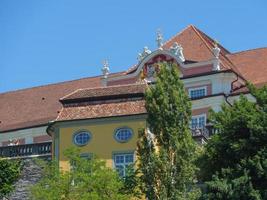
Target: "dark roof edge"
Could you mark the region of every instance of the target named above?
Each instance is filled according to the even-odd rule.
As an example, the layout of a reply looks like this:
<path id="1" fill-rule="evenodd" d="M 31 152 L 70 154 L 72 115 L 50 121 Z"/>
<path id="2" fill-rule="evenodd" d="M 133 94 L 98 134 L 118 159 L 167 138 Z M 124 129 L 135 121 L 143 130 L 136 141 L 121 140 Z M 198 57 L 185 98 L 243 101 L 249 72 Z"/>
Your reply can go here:
<path id="1" fill-rule="evenodd" d="M 144 97 L 144 93 L 143 93 L 137 92 L 139 93 L 131 93 L 115 95 L 98 96 L 94 97 L 85 97 L 81 98 L 67 99 L 63 99 L 59 100 L 62 104 L 77 103 L 79 103 L 87 101 L 92 101 L 109 100 L 118 99 L 129 98 L 140 97 Z"/>
<path id="2" fill-rule="evenodd" d="M 226 69 L 228 70 L 214 71 L 206 72 L 198 74 L 191 75 L 187 76 L 181 77 L 181 80 L 190 78 L 194 78 L 197 77 L 210 75 L 222 73 L 229 73 L 233 72 L 231 73 L 237 73 L 235 72 L 231 69 Z"/>

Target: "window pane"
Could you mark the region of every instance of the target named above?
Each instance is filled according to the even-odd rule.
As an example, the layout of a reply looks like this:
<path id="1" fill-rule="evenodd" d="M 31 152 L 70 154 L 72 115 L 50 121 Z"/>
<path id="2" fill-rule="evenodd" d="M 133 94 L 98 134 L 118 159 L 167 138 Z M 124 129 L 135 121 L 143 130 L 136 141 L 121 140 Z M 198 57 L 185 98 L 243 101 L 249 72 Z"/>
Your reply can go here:
<path id="1" fill-rule="evenodd" d="M 191 121 L 191 128 L 195 129 L 198 125 L 198 121 L 197 118 L 192 118 Z"/>
<path id="2" fill-rule="evenodd" d="M 126 155 L 125 158 L 125 162 L 128 163 L 133 163 L 133 154 L 128 154 L 130 155 Z"/>
<path id="3" fill-rule="evenodd" d="M 88 133 L 90 132 L 86 132 L 82 131 L 84 132 L 79 132 L 75 134 L 74 139 L 74 143 L 77 145 L 84 145 L 88 143 L 91 138 L 90 134 Z"/>
<path id="4" fill-rule="evenodd" d="M 206 94 L 206 89 L 204 88 L 200 88 L 202 89 L 194 89 L 190 90 L 190 96 L 192 99 L 202 97 L 206 95 L 205 92 Z"/>
<path id="5" fill-rule="evenodd" d="M 134 162 L 134 154 L 132 153 L 126 153 L 124 154 L 116 154 L 114 157 L 114 163 L 115 167 L 121 177 L 125 176 L 127 167 L 128 166 Z"/>
<path id="6" fill-rule="evenodd" d="M 191 127 L 192 129 L 201 128 L 205 127 L 206 123 L 206 117 L 204 116 L 193 116 L 191 120 Z"/>
<path id="7" fill-rule="evenodd" d="M 121 164 L 122 163 L 123 165 L 124 161 L 124 156 L 122 155 L 116 155 L 115 158 L 115 163 L 117 164 Z"/>
<path id="8" fill-rule="evenodd" d="M 199 117 L 198 127 L 203 128 L 205 125 L 205 117 L 203 116 L 201 117 Z"/>
<path id="9" fill-rule="evenodd" d="M 115 139 L 120 142 L 127 142 L 130 138 L 131 140 L 131 138 L 133 134 L 131 129 L 127 128 L 120 128 L 122 129 L 118 129 L 115 134 Z"/>

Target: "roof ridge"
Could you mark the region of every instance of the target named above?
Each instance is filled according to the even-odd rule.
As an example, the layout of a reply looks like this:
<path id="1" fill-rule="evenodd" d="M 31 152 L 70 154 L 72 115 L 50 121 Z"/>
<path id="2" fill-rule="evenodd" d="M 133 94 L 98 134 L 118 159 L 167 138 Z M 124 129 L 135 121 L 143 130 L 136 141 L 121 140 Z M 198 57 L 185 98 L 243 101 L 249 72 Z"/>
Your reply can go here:
<path id="1" fill-rule="evenodd" d="M 5 91 L 7 92 L 0 93 L 0 95 L 6 94 L 13 93 L 21 91 L 24 91 L 34 89 L 40 88 L 48 86 L 58 85 L 72 82 L 77 81 L 83 80 L 86 79 L 97 78 L 103 76 L 101 75 L 97 75 L 95 76 L 89 77 L 85 77 L 71 80 L 63 81 L 54 83 L 50 83 L 48 84 L 42 85 L 26 88 L 19 89 L 10 91 Z M 115 73 L 110 73 L 110 75 L 112 75 L 121 73 L 123 72 L 113 72 Z"/>
<path id="2" fill-rule="evenodd" d="M 207 39 L 204 39 L 202 35 L 206 36 L 204 37 L 209 37 L 210 39 L 214 41 L 214 40 L 207 35 L 203 32 L 197 28 L 193 26 L 192 27 L 193 29 L 204 43 L 212 54 L 213 56 L 213 52 L 211 48 L 208 44 L 206 40 Z M 243 78 L 243 77 L 237 68 L 225 55 L 220 52 L 220 56 L 221 56 L 227 60 L 232 66 L 231 68 L 234 68 L 231 70 L 234 70 L 237 74 Z M 230 53 L 230 52 L 221 45 L 219 46 L 222 48 L 226 51 Z"/>
<path id="3" fill-rule="evenodd" d="M 212 49 L 210 47 L 207 43 L 207 42 L 202 36 L 200 32 L 201 31 L 196 28 L 197 27 L 192 26 L 193 29 L 199 37 L 204 43 L 212 54 L 213 55 Z"/>
<path id="4" fill-rule="evenodd" d="M 225 55 L 229 56 L 239 54 L 245 53 L 249 51 L 252 51 L 266 49 L 267 51 L 267 47 L 258 47 L 260 48 L 249 49 L 236 52 L 227 54 Z"/>
<path id="5" fill-rule="evenodd" d="M 72 80 L 65 81 L 53 83 L 51 83 L 43 85 L 36 86 L 32 87 L 19 89 L 10 91 L 5 91 L 7 92 L 0 93 L 0 95 L 4 94 L 13 93 L 21 91 L 24 91 L 34 89 L 41 88 L 43 87 L 55 85 L 67 83 L 81 80 L 90 78 L 94 78 L 101 77 L 101 75 L 96 75 L 98 76 L 86 77 L 80 78 Z"/>
<path id="6" fill-rule="evenodd" d="M 204 41 L 207 42 L 208 39 L 209 43 L 210 41 L 214 48 L 214 44 L 216 41 L 216 39 L 211 38 L 211 37 L 201 30 L 196 27 L 193 28 L 201 35 L 201 36 Z M 218 46 L 222 49 L 227 53 L 231 53 L 231 52 L 219 43 L 218 42 Z"/>
<path id="7" fill-rule="evenodd" d="M 70 96 L 75 93 L 79 91 L 80 90 L 82 90 L 82 88 L 78 88 L 80 89 L 77 89 L 70 93 L 60 98 L 59 100 L 66 98 L 69 96 Z"/>
<path id="8" fill-rule="evenodd" d="M 133 86 L 144 85 L 146 84 L 135 83 L 132 83 L 128 84 L 122 84 L 118 85 L 104 86 L 89 88 L 81 88 L 77 90 L 88 90 L 101 89 L 105 89 L 109 88 L 107 89 L 111 88 L 124 87 Z"/>

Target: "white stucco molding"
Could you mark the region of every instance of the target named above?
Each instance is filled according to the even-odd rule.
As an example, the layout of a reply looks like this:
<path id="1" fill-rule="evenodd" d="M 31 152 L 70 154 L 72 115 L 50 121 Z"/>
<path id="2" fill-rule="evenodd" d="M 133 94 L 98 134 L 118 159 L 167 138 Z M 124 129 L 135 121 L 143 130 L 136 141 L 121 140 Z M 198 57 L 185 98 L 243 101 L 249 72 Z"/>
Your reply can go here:
<path id="1" fill-rule="evenodd" d="M 137 66 L 137 70 L 133 73 L 116 77 L 108 77 L 107 79 L 108 83 L 110 81 L 115 81 L 120 80 L 133 78 L 138 76 L 146 63 L 151 59 L 156 56 L 159 55 L 167 55 L 173 58 L 178 63 L 181 68 L 186 69 L 192 68 L 199 67 L 206 65 L 213 65 L 214 63 L 214 59 L 209 60 L 195 63 L 185 64 L 184 63 L 180 61 L 181 60 L 168 50 L 160 49 L 158 49 L 153 52 L 149 54 L 145 57 L 143 59 Z"/>

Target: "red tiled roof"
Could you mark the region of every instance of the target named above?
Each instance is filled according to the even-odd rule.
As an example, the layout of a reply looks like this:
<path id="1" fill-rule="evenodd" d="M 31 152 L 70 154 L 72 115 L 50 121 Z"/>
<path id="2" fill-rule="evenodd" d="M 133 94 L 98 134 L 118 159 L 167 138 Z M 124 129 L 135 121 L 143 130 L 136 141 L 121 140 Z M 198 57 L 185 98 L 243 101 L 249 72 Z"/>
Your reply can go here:
<path id="1" fill-rule="evenodd" d="M 105 87 L 91 88 L 79 89 L 68 95 L 60 99 L 62 101 L 78 99 L 90 98 L 103 97 L 109 97 L 114 96 L 132 94 L 130 95 L 137 94 L 144 94 L 145 90 L 145 85 L 143 84 L 133 84 L 129 85 L 120 85 Z"/>
<path id="2" fill-rule="evenodd" d="M 85 78 L 77 80 L 71 81 L 48 85 L 26 89 L 16 91 L 8 92 L 0 94 L 0 133 L 4 131 L 29 127 L 46 124 L 57 117 L 58 113 L 62 107 L 61 103 L 59 102 L 59 98 L 77 89 L 87 87 L 100 87 L 100 77 L 92 77 L 90 78 Z"/>
<path id="3" fill-rule="evenodd" d="M 169 49 L 173 44 L 175 42 L 180 43 L 183 48 L 183 53 L 186 60 L 199 61 L 206 61 L 212 59 L 214 56 L 212 52 L 212 48 L 214 47 L 215 43 L 215 41 L 198 29 L 194 26 L 192 25 L 187 26 L 184 30 L 177 34 L 166 42 L 163 47 L 167 49 Z M 220 50 L 221 48 L 220 57 L 224 57 L 225 54 L 230 53 L 229 51 L 220 45 L 219 46 Z M 230 63 L 225 63 L 226 66 Z"/>
<path id="4" fill-rule="evenodd" d="M 146 113 L 145 105 L 145 101 L 143 100 L 133 100 L 135 101 L 114 102 L 98 104 L 93 104 L 95 105 L 89 104 L 85 105 L 77 104 L 70 106 L 64 107 L 56 120 L 57 121 L 74 120 L 81 119 L 85 119 L 100 118 L 107 117 L 131 115 L 144 114 Z"/>
<path id="5" fill-rule="evenodd" d="M 253 83 L 253 84 L 266 83 L 267 81 L 267 48 L 258 48 L 260 49 L 256 49 L 245 51 L 239 52 L 232 54 L 228 54 L 226 55 L 228 58 L 236 67 L 245 79 Z"/>
<path id="6" fill-rule="evenodd" d="M 5 93 L 0 94 L 0 132 L 16 129 L 24 128 L 46 124 L 57 117 L 59 111 L 62 107 L 61 103 L 57 100 L 62 97 L 80 88 L 91 88 L 100 87 L 101 85 L 100 77 L 92 77 L 73 81 L 48 85 Z M 267 48 L 258 49 L 231 54 L 228 50 L 219 45 L 221 50 L 220 55 L 221 65 L 223 69 L 231 69 L 248 80 L 255 84 L 267 82 Z M 165 43 L 164 48 L 170 48 L 173 43 L 177 42 L 183 46 L 185 59 L 187 60 L 196 61 L 205 61 L 213 58 L 212 49 L 214 46 L 214 40 L 195 27 L 191 25 L 173 37 Z M 104 109 L 97 114 L 104 117 L 111 115 L 105 112 L 105 109 L 111 109 L 113 114 L 115 115 L 131 113 L 139 113 L 144 111 L 140 108 L 134 111 L 135 107 L 131 108 L 131 105 L 140 105 L 136 102 L 118 102 L 111 104 L 111 103 L 99 105 L 99 109 Z M 97 113 L 95 105 L 88 105 L 76 109 L 73 107 L 64 108 L 62 112 L 62 119 L 73 119 L 75 113 L 79 115 L 81 111 L 83 117 L 93 117 Z M 100 92 L 86 89 L 76 93 L 74 97 L 70 95 L 65 97 L 66 98 L 80 98 L 92 95 L 101 95 Z M 83 112 L 83 110 L 92 110 L 92 116 Z M 112 74 L 109 76 L 117 76 L 125 74 L 125 72 L 118 73 Z M 69 109 L 71 114 L 64 113 Z M 114 110 L 109 107 L 114 105 Z M 128 103 L 129 108 L 126 108 Z M 130 71 L 136 69 L 132 68 Z M 116 109 L 123 109 L 121 111 Z"/>
<path id="7" fill-rule="evenodd" d="M 183 53 L 186 60 L 187 61 L 193 61 L 197 62 L 206 61 L 211 59 L 214 58 L 213 51 L 212 53 L 212 48 L 214 48 L 216 41 L 211 38 L 201 31 L 194 26 L 190 25 L 165 42 L 163 46 L 164 49 L 170 49 L 174 42 L 176 42 L 182 46 L 183 48 Z M 229 61 L 225 55 L 230 53 L 229 51 L 219 44 L 218 43 L 218 47 L 221 49 L 220 53 L 220 57 L 219 57 L 221 61 L 222 70 L 232 69 L 236 71 L 237 74 L 239 70 L 236 70 L 232 63 Z M 127 73 L 131 73 L 136 70 L 138 66 L 136 65 L 128 69 Z"/>
<path id="8" fill-rule="evenodd" d="M 241 87 L 235 90 L 230 94 L 233 95 L 237 95 L 243 93 L 248 93 L 249 91 L 248 87 L 244 86 L 242 87 Z M 266 85 L 267 85 L 267 82 L 263 82 L 261 83 L 257 83 L 253 85 L 257 88 L 260 88 Z"/>

